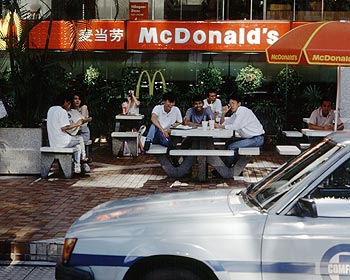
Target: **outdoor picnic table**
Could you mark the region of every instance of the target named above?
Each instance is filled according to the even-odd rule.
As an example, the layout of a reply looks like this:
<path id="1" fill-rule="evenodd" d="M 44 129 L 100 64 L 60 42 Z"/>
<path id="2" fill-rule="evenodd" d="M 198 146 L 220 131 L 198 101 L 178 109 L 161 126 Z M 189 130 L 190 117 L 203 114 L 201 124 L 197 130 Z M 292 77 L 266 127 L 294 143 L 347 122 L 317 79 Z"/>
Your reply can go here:
<path id="1" fill-rule="evenodd" d="M 157 154 L 157 156 L 163 168 L 170 177 L 183 177 L 191 172 L 193 165 L 198 161 L 198 179 L 204 182 L 207 178 L 207 164 L 211 165 L 225 178 L 233 178 L 234 172 L 233 168 L 227 167 L 220 157 L 225 156 L 234 156 L 234 151 L 225 149 L 225 141 L 233 137 L 233 130 L 220 129 L 206 130 L 201 127 L 197 127 L 179 126 L 171 130 L 171 134 L 172 142 L 178 147 L 169 151 Z M 215 145 L 219 140 L 222 145 Z M 178 143 L 182 143 L 180 145 L 176 145 Z"/>
<path id="2" fill-rule="evenodd" d="M 115 116 L 116 123 L 115 126 L 115 130 L 116 132 L 121 131 L 125 131 L 125 129 L 120 128 L 122 127 L 128 127 L 132 128 L 134 127 L 138 129 L 141 125 L 144 118 L 144 115 L 138 114 L 119 114 Z"/>

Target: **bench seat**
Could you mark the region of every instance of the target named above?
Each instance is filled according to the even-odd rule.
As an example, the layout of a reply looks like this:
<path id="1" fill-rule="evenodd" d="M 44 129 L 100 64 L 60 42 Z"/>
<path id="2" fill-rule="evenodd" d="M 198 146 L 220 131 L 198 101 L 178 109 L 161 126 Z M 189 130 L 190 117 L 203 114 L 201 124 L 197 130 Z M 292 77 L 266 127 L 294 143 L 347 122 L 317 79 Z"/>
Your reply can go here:
<path id="1" fill-rule="evenodd" d="M 238 154 L 241 155 L 247 155 L 249 156 L 260 155 L 260 148 L 258 147 L 246 147 L 242 148 L 239 148 L 238 150 Z"/>
<path id="2" fill-rule="evenodd" d="M 127 142 L 132 156 L 136 158 L 138 154 L 139 136 L 138 132 L 126 131 L 128 132 L 113 132 L 111 133 L 112 141 L 112 151 L 114 156 L 118 156 L 118 154 L 123 144 L 123 142 Z"/>
<path id="3" fill-rule="evenodd" d="M 290 145 L 277 145 L 276 148 L 279 154 L 282 155 L 298 155 L 302 152 L 301 151 L 298 147 Z"/>
<path id="4" fill-rule="evenodd" d="M 286 136 L 287 137 L 298 138 L 302 138 L 303 136 L 303 134 L 301 132 L 297 131 L 282 131 L 282 134 Z"/>
<path id="5" fill-rule="evenodd" d="M 72 173 L 73 163 L 72 156 L 74 152 L 74 148 L 49 147 L 42 147 L 40 148 L 41 156 L 41 177 L 43 178 L 47 178 L 52 165 L 54 161 L 54 160 L 58 160 L 60 166 L 64 174 L 65 178 L 72 178 L 73 171 Z"/>
<path id="6" fill-rule="evenodd" d="M 150 148 L 147 152 L 146 150 L 146 154 L 156 154 L 154 155 L 166 154 L 167 152 L 167 147 L 163 146 L 159 144 L 151 144 Z"/>
<path id="7" fill-rule="evenodd" d="M 170 150 L 169 154 L 172 156 L 234 156 L 234 151 L 228 150 L 218 150 L 214 149 L 212 150 L 192 149 L 187 149 L 185 150 Z"/>

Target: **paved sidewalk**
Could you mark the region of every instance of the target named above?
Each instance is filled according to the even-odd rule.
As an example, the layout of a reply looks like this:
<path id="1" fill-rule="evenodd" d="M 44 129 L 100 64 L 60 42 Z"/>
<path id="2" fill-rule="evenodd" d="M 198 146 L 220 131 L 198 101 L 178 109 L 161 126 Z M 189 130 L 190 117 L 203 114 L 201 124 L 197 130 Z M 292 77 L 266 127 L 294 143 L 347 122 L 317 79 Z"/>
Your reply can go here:
<path id="1" fill-rule="evenodd" d="M 113 157 L 109 146 L 101 146 L 92 152 L 93 163 L 90 177 L 84 178 L 64 179 L 62 174 L 55 172 L 47 179 L 42 179 L 37 176 L 0 176 L 0 260 L 44 261 L 53 262 L 57 260 L 61 254 L 64 236 L 69 226 L 80 216 L 93 207 L 109 200 L 120 199 L 128 197 L 167 192 L 192 191 L 203 189 L 225 188 L 245 186 L 260 179 L 287 160 L 273 151 L 262 151 L 261 156 L 254 157 L 251 162 L 244 171 L 244 176 L 237 179 L 210 179 L 206 182 L 199 182 L 192 178 L 177 179 L 167 177 L 154 156 L 148 155 L 141 155 L 137 158 L 127 157 L 119 158 Z"/>

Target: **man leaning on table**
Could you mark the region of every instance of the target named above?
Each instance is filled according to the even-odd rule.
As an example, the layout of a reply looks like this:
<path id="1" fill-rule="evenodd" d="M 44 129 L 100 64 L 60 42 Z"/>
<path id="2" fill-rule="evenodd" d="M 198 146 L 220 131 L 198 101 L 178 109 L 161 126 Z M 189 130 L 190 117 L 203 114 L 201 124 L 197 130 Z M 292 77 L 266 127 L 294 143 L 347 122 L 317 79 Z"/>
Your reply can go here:
<path id="1" fill-rule="evenodd" d="M 193 99 L 193 107 L 189 108 L 186 112 L 186 114 L 184 118 L 184 124 L 190 126 L 201 126 L 203 121 L 215 120 L 215 117 L 213 111 L 209 108 L 203 108 L 204 104 L 203 99 L 201 96 L 195 96 Z"/>
<path id="2" fill-rule="evenodd" d="M 224 106 L 222 110 L 222 115 L 220 120 L 220 124 L 216 124 L 216 128 L 221 128 L 233 130 L 238 133 L 240 137 L 235 139 L 234 142 L 228 143 L 227 149 L 235 151 L 235 155 L 225 160 L 226 165 L 230 166 L 236 163 L 238 159 L 238 149 L 245 147 L 259 147 L 263 145 L 264 141 L 264 136 L 265 132 L 262 125 L 258 119 L 255 115 L 250 109 L 246 107 L 241 105 L 241 98 L 238 96 L 230 96 L 228 99 L 229 102 L 228 106 Z M 233 113 L 232 116 L 225 120 L 225 115 L 230 109 Z"/>
<path id="3" fill-rule="evenodd" d="M 164 104 L 160 105 L 157 105 L 153 108 L 151 116 L 151 120 L 152 124 L 147 135 L 144 147 L 144 151 L 148 151 L 150 147 L 151 143 L 159 144 L 166 147 L 171 147 L 171 143 L 170 132 L 171 127 L 182 123 L 182 117 L 181 112 L 178 107 L 175 106 L 175 96 L 169 93 L 165 93 L 162 100 Z"/>
<path id="4" fill-rule="evenodd" d="M 311 114 L 309 121 L 308 127 L 309 129 L 320 130 L 334 130 L 335 114 L 335 113 L 332 109 L 332 103 L 330 98 L 323 98 L 321 101 L 321 106 L 317 109 L 314 110 Z M 337 126 L 337 130 L 342 130 L 344 129 L 344 125 L 338 115 Z"/>

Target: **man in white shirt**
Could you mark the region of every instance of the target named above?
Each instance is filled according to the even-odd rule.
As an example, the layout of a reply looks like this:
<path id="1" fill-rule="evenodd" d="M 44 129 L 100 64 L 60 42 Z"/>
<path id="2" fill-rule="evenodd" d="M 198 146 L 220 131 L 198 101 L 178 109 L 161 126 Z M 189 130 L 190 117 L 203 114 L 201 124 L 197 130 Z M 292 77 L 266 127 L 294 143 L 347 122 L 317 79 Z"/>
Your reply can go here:
<path id="1" fill-rule="evenodd" d="M 213 89 L 212 89 L 208 91 L 207 98 L 203 100 L 204 105 L 203 108 L 207 108 L 207 107 L 211 109 L 215 116 L 215 118 L 220 118 L 222 113 L 222 105 L 221 100 L 217 98 L 217 92 Z"/>
<path id="2" fill-rule="evenodd" d="M 182 123 L 182 117 L 181 112 L 178 107 L 175 106 L 175 98 L 171 93 L 166 93 L 163 97 L 162 102 L 163 100 L 163 105 L 157 105 L 153 108 L 152 112 L 151 119 L 152 124 L 147 135 L 144 147 L 145 151 L 149 150 L 151 142 L 152 143 L 160 144 L 166 147 L 170 147 L 171 143 L 170 132 L 172 127 Z"/>
<path id="3" fill-rule="evenodd" d="M 57 96 L 56 104 L 49 109 L 47 115 L 47 127 L 49 142 L 51 147 L 62 147 L 66 148 L 73 147 L 75 148 L 74 155 L 74 173 L 81 173 L 81 162 L 86 163 L 90 160 L 86 156 L 85 147 L 83 139 L 80 135 L 73 136 L 67 133 L 68 130 L 81 126 L 85 122 L 83 119 L 79 119 L 77 122 L 70 124 L 68 113 L 70 109 L 71 103 L 71 96 L 67 95 Z"/>
<path id="4" fill-rule="evenodd" d="M 321 103 L 321 107 L 320 107 L 312 112 L 309 120 L 309 124 L 308 125 L 309 129 L 320 130 L 333 130 L 334 128 L 335 117 L 335 113 L 332 109 L 332 103 L 330 99 L 331 98 L 326 98 L 326 97 L 322 99 Z M 344 125 L 338 115 L 337 126 L 337 130 L 342 130 L 344 129 Z"/>
<path id="5" fill-rule="evenodd" d="M 222 112 L 222 116 L 220 120 L 220 124 L 216 125 L 216 127 L 233 130 L 239 134 L 240 138 L 235 139 L 235 141 L 228 144 L 227 149 L 235 151 L 235 156 L 224 162 L 229 166 L 235 163 L 238 159 L 238 148 L 247 147 L 259 147 L 263 145 L 264 141 L 264 136 L 265 132 L 260 122 L 252 111 L 246 107 L 241 105 L 241 98 L 238 96 L 232 96 L 228 98 L 229 104 L 228 106 L 224 106 Z M 231 117 L 225 120 L 225 116 L 229 109 L 233 112 Z"/>

